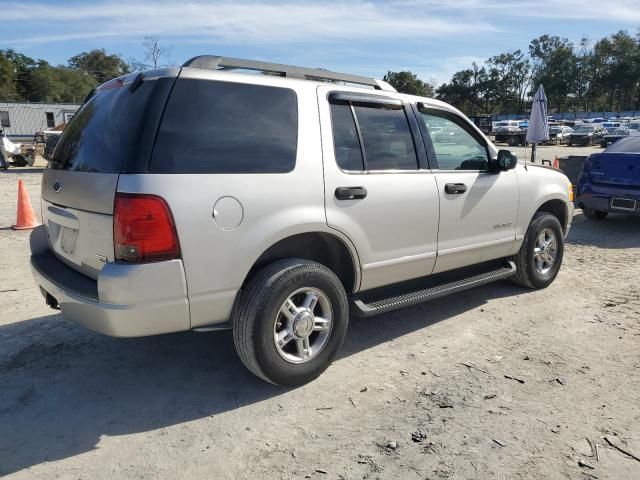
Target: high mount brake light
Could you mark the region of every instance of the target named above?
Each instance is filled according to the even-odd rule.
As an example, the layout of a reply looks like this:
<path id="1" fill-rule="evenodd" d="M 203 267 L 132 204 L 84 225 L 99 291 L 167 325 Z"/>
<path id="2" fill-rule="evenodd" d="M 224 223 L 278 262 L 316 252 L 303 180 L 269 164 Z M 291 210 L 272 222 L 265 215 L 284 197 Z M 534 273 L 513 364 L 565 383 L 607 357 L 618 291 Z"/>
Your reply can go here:
<path id="1" fill-rule="evenodd" d="M 174 259 L 180 257 L 180 249 L 176 229 L 170 209 L 165 200 L 158 196 L 142 194 L 117 193 L 115 198 L 114 211 L 114 243 L 116 260 L 135 263 L 152 262 Z"/>

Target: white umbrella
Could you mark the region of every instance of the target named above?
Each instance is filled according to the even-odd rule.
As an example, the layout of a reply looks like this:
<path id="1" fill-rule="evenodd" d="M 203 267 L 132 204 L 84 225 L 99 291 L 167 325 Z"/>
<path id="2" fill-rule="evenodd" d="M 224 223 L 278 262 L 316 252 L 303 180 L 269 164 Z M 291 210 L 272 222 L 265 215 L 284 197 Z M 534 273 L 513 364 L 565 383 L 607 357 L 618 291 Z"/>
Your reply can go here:
<path id="1" fill-rule="evenodd" d="M 547 114 L 547 98 L 542 85 L 540 85 L 535 95 L 534 96 L 527 133 L 526 138 L 527 142 L 532 144 L 532 162 L 535 162 L 536 143 L 547 141 L 549 138 L 549 130 Z"/>

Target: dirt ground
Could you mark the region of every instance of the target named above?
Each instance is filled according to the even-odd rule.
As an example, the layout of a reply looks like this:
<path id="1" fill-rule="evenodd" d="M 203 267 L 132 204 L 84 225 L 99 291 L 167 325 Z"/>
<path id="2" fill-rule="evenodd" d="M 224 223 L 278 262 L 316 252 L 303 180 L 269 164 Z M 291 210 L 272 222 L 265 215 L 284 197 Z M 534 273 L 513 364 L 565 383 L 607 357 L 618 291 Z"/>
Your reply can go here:
<path id="1" fill-rule="evenodd" d="M 14 232 L 7 228 L 14 220 L 18 178 L 26 181 L 35 209 L 39 209 L 40 172 L 14 169 L 0 175 L 0 474 L 12 479 L 210 478 L 215 479 L 263 478 L 360 479 L 463 479 L 572 478 L 640 479 L 640 463 L 611 445 L 640 458 L 640 219 L 612 215 L 602 222 L 589 221 L 577 212 L 567 245 L 564 264 L 557 280 L 544 291 L 528 291 L 503 282 L 368 320 L 353 320 L 340 358 L 314 383 L 295 389 L 278 388 L 260 381 L 245 370 L 234 352 L 230 333 L 188 333 L 136 339 L 112 339 L 78 327 L 47 307 L 31 280 L 28 264 L 28 232 Z"/>

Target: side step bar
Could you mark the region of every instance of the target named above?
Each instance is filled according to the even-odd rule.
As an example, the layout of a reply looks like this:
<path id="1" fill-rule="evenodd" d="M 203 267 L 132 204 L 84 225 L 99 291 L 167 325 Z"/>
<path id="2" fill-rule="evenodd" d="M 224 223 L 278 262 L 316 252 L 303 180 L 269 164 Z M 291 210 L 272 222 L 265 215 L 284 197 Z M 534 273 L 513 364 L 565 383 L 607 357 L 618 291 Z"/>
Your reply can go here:
<path id="1" fill-rule="evenodd" d="M 508 278 L 516 273 L 516 267 L 513 262 L 508 261 L 507 266 L 459 280 L 424 289 L 377 300 L 367 303 L 360 299 L 353 300 L 354 310 L 354 314 L 361 317 L 367 317 L 395 310 L 420 303 L 436 299 L 496 281 Z"/>

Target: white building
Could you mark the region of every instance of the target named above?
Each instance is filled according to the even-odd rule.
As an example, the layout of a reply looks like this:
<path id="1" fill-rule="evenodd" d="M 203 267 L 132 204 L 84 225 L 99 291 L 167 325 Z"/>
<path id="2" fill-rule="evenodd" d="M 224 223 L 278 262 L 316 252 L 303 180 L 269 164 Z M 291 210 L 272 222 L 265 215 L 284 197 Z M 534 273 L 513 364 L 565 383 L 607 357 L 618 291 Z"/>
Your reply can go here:
<path id="1" fill-rule="evenodd" d="M 21 141 L 27 141 L 33 139 L 34 135 L 37 131 L 42 131 L 53 128 L 64 123 L 68 123 L 71 118 L 79 108 L 81 104 L 59 103 L 41 103 L 19 102 L 0 102 L 0 125 L 4 131 L 5 135 L 12 140 Z"/>

